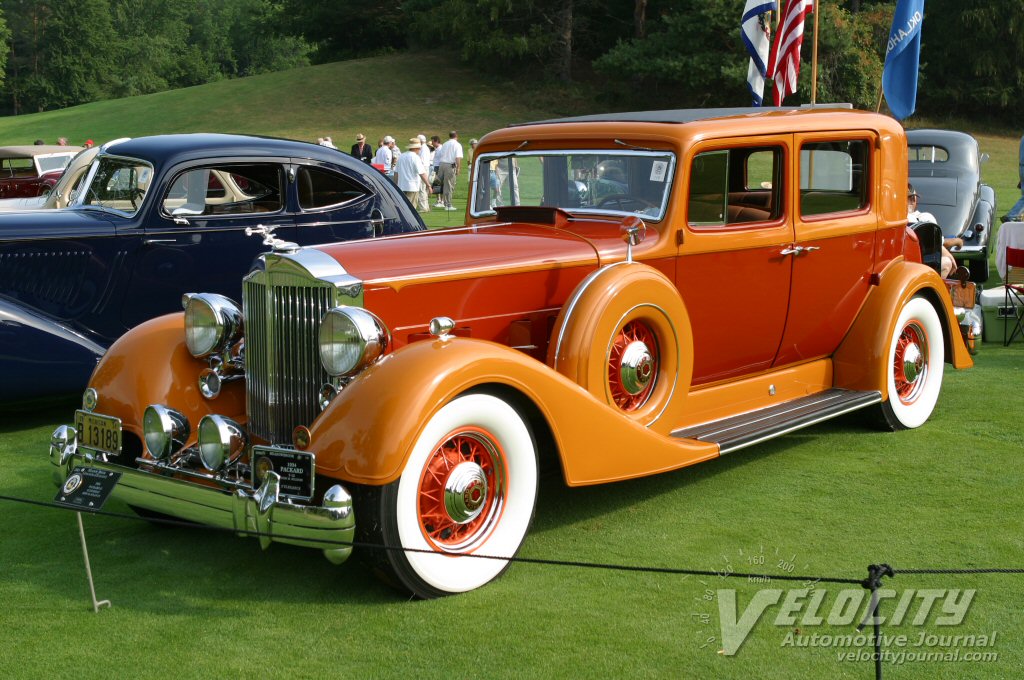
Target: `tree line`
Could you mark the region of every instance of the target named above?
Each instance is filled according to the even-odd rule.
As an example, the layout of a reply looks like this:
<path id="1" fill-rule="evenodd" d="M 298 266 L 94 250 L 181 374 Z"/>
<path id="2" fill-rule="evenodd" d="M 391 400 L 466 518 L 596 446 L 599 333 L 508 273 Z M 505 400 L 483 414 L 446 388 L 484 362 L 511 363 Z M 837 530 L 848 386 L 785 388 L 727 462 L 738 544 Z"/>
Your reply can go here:
<path id="1" fill-rule="evenodd" d="M 647 108 L 750 105 L 746 86 L 747 56 L 738 35 L 744 0 L 457 0 L 347 0 L 338 3 L 313 0 L 0 0 L 0 113 L 16 114 L 60 108 L 90 101 L 148 93 L 316 63 L 385 54 L 406 49 L 450 49 L 485 74 L 514 74 L 596 92 L 609 108 Z M 988 0 L 982 3 L 928 0 L 923 28 L 918 113 L 936 116 L 954 114 L 1012 121 L 1024 84 L 1024 17 L 1019 0 Z M 819 0 L 818 101 L 845 101 L 870 110 L 877 106 L 885 45 L 896 0 Z M 807 22 L 799 91 L 785 103 L 806 103 L 810 100 L 812 24 Z"/>

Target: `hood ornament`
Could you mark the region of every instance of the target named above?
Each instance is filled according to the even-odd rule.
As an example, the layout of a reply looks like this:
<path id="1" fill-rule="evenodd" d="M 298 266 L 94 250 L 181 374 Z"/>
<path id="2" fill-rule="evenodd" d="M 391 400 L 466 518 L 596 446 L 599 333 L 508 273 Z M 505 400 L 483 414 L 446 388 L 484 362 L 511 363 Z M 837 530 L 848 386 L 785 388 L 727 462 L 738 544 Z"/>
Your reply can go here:
<path id="1" fill-rule="evenodd" d="M 247 236 L 256 235 L 263 237 L 263 244 L 270 247 L 275 252 L 281 252 L 290 253 L 299 250 L 298 244 L 276 238 L 273 232 L 280 225 L 265 225 L 261 224 L 254 227 L 245 227 L 245 233 Z"/>

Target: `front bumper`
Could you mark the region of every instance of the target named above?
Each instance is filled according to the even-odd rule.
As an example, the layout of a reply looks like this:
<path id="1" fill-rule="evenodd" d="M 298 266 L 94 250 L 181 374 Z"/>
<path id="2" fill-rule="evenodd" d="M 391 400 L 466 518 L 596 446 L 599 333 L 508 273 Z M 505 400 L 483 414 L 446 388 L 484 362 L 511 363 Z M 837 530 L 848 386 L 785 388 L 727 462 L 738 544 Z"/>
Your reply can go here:
<path id="1" fill-rule="evenodd" d="M 279 476 L 270 472 L 260 489 L 217 488 L 174 477 L 107 462 L 104 455 L 76 446 L 74 427 L 61 426 L 53 433 L 49 455 L 55 483 L 62 484 L 75 466 L 82 465 L 122 473 L 112 495 L 129 504 L 196 523 L 258 534 L 261 546 L 266 549 L 272 541 L 321 549 L 328 560 L 336 564 L 344 562 L 351 554 L 355 528 L 351 495 L 339 484 L 327 489 L 321 506 L 300 505 L 278 499 Z"/>

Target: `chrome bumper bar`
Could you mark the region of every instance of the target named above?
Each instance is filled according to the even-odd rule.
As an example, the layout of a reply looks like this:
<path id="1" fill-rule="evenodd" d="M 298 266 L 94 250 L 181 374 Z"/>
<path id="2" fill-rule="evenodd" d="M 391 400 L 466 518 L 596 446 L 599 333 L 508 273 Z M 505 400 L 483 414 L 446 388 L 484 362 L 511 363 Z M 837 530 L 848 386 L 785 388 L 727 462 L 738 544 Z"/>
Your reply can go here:
<path id="1" fill-rule="evenodd" d="M 322 506 L 297 505 L 279 499 L 279 476 L 270 472 L 260 489 L 220 489 L 106 462 L 104 458 L 87 449 L 78 450 L 73 427 L 61 426 L 52 435 L 49 455 L 55 483 L 61 485 L 75 466 L 82 465 L 122 473 L 112 495 L 128 504 L 201 524 L 257 534 L 262 548 L 267 548 L 272 541 L 321 549 L 328 560 L 335 564 L 343 563 L 352 552 L 355 524 L 351 495 L 339 484 L 326 490 Z"/>

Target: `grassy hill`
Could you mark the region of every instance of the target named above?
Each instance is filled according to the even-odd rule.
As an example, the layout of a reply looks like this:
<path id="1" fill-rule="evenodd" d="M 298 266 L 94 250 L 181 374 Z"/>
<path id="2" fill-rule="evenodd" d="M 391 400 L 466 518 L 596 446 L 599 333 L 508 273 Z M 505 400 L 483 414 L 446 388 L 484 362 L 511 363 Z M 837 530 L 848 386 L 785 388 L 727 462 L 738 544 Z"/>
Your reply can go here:
<path id="1" fill-rule="evenodd" d="M 487 80 L 441 54 L 416 53 L 334 63 L 215 83 L 149 95 L 88 104 L 52 112 L 0 118 L 0 145 L 31 143 L 38 137 L 52 143 L 61 135 L 78 145 L 90 137 L 98 143 L 117 137 L 197 131 L 245 133 L 309 140 L 328 135 L 347 149 L 357 132 L 363 132 L 371 142 L 388 133 L 400 141 L 418 133 L 446 135 L 449 129 L 457 129 L 464 141 L 506 124 L 565 113 L 565 103 L 543 93 L 538 96 L 521 96 L 512 84 Z"/>
<path id="2" fill-rule="evenodd" d="M 359 131 L 372 143 L 388 133 L 401 142 L 418 133 L 445 135 L 454 128 L 465 142 L 507 124 L 568 114 L 599 112 L 608 108 L 579 90 L 567 93 L 563 88 L 536 84 L 540 79 L 514 80 L 484 76 L 440 52 L 418 52 L 333 63 L 220 82 L 156 94 L 88 104 L 58 111 L 0 118 L 0 145 L 29 144 L 39 138 L 52 142 L 63 135 L 76 145 L 90 138 L 99 143 L 119 137 L 181 132 L 231 132 L 310 140 L 329 134 L 340 148 L 347 149 Z M 1001 132 L 988 126 L 910 119 L 909 127 L 953 127 L 972 132 L 992 158 L 983 171 L 986 179 L 996 190 L 1000 215 L 1017 200 L 1017 132 Z M 458 221 L 458 213 L 443 218 L 446 222 Z M 442 215 L 431 215 L 427 223 L 442 219 Z"/>

